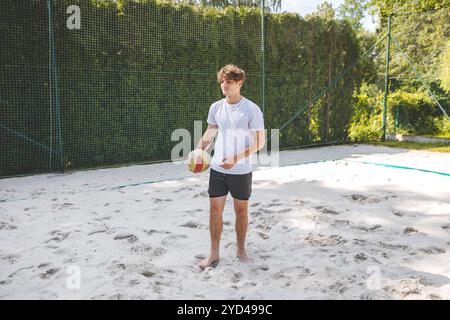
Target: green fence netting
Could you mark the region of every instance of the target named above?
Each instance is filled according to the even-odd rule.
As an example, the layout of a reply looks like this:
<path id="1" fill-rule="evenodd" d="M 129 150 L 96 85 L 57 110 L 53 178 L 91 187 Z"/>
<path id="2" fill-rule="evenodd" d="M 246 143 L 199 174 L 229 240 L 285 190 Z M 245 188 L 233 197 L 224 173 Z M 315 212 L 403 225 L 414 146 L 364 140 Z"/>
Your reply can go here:
<path id="1" fill-rule="evenodd" d="M 179 142 L 170 140 L 174 129 L 184 128 L 193 133 L 195 120 L 202 120 L 205 129 L 207 113 L 211 104 L 222 97 L 215 73 L 225 64 L 232 63 L 246 70 L 248 76 L 242 94 L 264 108 L 265 124 L 268 129 L 281 128 L 280 149 L 347 141 L 349 123 L 352 116 L 352 94 L 362 79 L 356 62 L 361 52 L 354 32 L 348 23 L 313 16 L 306 19 L 293 14 L 266 13 L 263 22 L 260 8 L 229 8 L 221 9 L 188 5 L 175 5 L 159 1 L 132 1 L 58 0 L 52 1 L 2 0 L 0 14 L 0 149 L 0 177 L 145 162 L 170 160 L 171 150 Z M 67 27 L 74 12 L 67 8 L 74 5 L 80 8 L 80 30 Z"/>

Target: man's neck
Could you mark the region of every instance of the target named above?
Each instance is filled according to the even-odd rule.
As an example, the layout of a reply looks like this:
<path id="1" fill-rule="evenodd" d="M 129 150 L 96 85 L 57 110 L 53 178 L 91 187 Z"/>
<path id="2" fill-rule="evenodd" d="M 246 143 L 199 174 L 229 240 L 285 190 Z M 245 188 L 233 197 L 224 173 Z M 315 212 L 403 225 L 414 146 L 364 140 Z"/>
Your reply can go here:
<path id="1" fill-rule="evenodd" d="M 231 104 L 235 104 L 239 102 L 241 100 L 242 96 L 239 94 L 238 94 L 234 96 L 227 96 L 226 99 L 227 103 Z"/>

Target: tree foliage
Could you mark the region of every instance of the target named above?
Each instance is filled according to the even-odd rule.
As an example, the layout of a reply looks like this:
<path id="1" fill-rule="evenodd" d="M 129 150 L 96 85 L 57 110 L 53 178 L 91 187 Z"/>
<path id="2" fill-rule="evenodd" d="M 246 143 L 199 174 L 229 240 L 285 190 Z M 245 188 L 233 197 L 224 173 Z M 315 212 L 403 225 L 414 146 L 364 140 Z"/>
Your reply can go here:
<path id="1" fill-rule="evenodd" d="M 224 8 L 228 6 L 245 7 L 243 6 L 252 7 L 260 7 L 262 3 L 261 4 L 261 0 L 171 0 L 172 2 L 179 3 L 183 3 L 198 4 L 204 6 L 211 6 L 219 8 Z M 274 11 L 280 10 L 282 0 L 265 0 L 265 6 Z"/>
<path id="2" fill-rule="evenodd" d="M 441 68 L 440 75 L 441 85 L 449 94 L 450 92 L 450 39 L 446 44 L 446 48 L 443 54 Z"/>

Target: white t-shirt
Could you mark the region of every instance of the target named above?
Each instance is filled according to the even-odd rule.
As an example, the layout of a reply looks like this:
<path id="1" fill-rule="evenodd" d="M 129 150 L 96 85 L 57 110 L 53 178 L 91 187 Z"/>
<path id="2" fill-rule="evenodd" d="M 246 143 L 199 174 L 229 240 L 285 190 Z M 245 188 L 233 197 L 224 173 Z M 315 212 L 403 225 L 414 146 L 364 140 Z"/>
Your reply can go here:
<path id="1" fill-rule="evenodd" d="M 256 131 L 264 130 L 264 124 L 263 115 L 259 107 L 254 103 L 242 96 L 241 99 L 237 104 L 228 104 L 225 98 L 212 104 L 209 110 L 207 122 L 212 125 L 218 125 L 218 132 L 216 138 L 214 149 L 214 154 L 211 160 L 211 168 L 222 173 L 235 174 L 246 174 L 252 172 L 252 155 L 240 160 L 230 169 L 225 169 L 219 166 L 223 163 L 223 159 L 229 156 L 236 155 L 253 143 L 255 139 L 254 135 Z"/>

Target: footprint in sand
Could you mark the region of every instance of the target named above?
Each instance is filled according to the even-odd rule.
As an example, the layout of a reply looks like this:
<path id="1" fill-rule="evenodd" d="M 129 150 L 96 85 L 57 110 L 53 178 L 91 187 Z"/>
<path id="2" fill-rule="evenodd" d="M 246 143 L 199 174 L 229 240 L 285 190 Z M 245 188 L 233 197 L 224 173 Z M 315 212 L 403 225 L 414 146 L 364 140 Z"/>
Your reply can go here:
<path id="1" fill-rule="evenodd" d="M 342 294 L 349 289 L 350 289 L 351 285 L 343 281 L 338 280 L 333 284 L 327 287 L 330 289 L 330 290 L 339 294 Z"/>
<path id="2" fill-rule="evenodd" d="M 57 273 L 60 269 L 61 268 L 52 268 L 50 269 L 49 269 L 39 275 L 40 277 L 40 278 L 44 279 L 48 279 L 53 275 Z"/>
<path id="3" fill-rule="evenodd" d="M 42 191 L 33 191 L 31 194 L 32 197 L 34 197 L 42 195 L 46 193 L 45 190 L 46 189 L 39 189 Z"/>
<path id="4" fill-rule="evenodd" d="M 395 210 L 391 212 L 393 213 L 392 214 L 399 217 L 403 217 L 405 214 L 405 213 Z"/>
<path id="5" fill-rule="evenodd" d="M 133 234 L 127 233 L 123 233 L 115 235 L 113 239 L 116 240 L 121 240 L 126 239 L 129 243 L 133 243 L 137 241 L 138 239 L 138 237 Z"/>
<path id="6" fill-rule="evenodd" d="M 261 229 L 264 233 L 264 231 L 267 232 L 271 230 L 273 228 L 269 225 L 261 224 L 257 224 L 255 228 Z"/>
<path id="7" fill-rule="evenodd" d="M 50 265 L 50 263 L 49 262 L 45 262 L 40 264 L 39 263 L 38 268 L 43 268 Z"/>
<path id="8" fill-rule="evenodd" d="M 137 279 L 132 279 L 127 283 L 131 286 L 134 286 L 140 284 L 140 281 Z"/>
<path id="9" fill-rule="evenodd" d="M 6 280 L 1 280 L 0 283 L 0 285 L 7 285 L 13 282 L 12 281 L 11 279 L 4 279 Z"/>
<path id="10" fill-rule="evenodd" d="M 250 271 L 256 271 L 260 270 L 263 271 L 267 271 L 269 270 L 269 266 L 265 265 L 260 265 L 262 266 L 259 266 L 255 268 L 254 268 Z"/>
<path id="11" fill-rule="evenodd" d="M 249 206 L 252 207 L 256 207 L 260 205 L 260 202 L 256 202 L 254 203 L 253 203 Z"/>
<path id="12" fill-rule="evenodd" d="M 399 298 L 403 299 L 410 295 L 417 295 L 421 294 L 420 284 L 419 279 L 413 278 L 409 278 L 411 279 L 402 279 L 392 286 L 387 286 L 383 287 L 383 290 L 388 293 L 394 296 L 392 297 L 394 298 Z"/>
<path id="13" fill-rule="evenodd" d="M 250 215 L 253 217 L 257 217 L 261 215 L 261 212 L 259 211 L 255 211 L 257 212 L 250 212 Z"/>
<path id="14" fill-rule="evenodd" d="M 391 257 L 388 253 L 384 252 L 381 254 L 381 258 L 382 257 L 385 259 L 390 259 L 390 257 Z"/>
<path id="15" fill-rule="evenodd" d="M 337 211 L 333 208 L 326 207 L 320 206 L 316 206 L 315 209 L 324 214 L 338 215 L 340 213 Z"/>
<path id="16" fill-rule="evenodd" d="M 298 266 L 295 268 L 300 270 L 298 274 L 297 273 L 297 278 L 302 278 L 314 275 L 315 273 L 310 270 L 309 268 L 302 266 Z"/>
<path id="17" fill-rule="evenodd" d="M 282 204 L 280 203 L 271 203 L 265 206 L 268 207 L 273 207 L 282 206 Z"/>
<path id="18" fill-rule="evenodd" d="M 368 256 L 364 253 L 359 253 L 354 256 L 355 261 L 359 262 L 364 261 L 368 259 Z"/>
<path id="19" fill-rule="evenodd" d="M 338 235 L 331 235 L 317 234 L 313 234 L 309 233 L 304 239 L 305 242 L 313 246 L 326 246 L 342 244 L 346 243 L 347 241 L 340 236 Z"/>
<path id="20" fill-rule="evenodd" d="M 442 248 L 431 246 L 428 247 L 420 248 L 418 250 L 427 254 L 441 254 L 446 253 L 446 249 L 444 248 Z"/>
<path id="21" fill-rule="evenodd" d="M 10 224 L 6 222 L 0 222 L 0 230 L 13 230 L 17 229 L 17 226 Z"/>
<path id="22" fill-rule="evenodd" d="M 181 239 L 183 239 L 187 238 L 187 236 L 182 234 L 172 234 L 162 239 L 162 245 L 165 246 L 171 245 L 177 241 Z"/>
<path id="23" fill-rule="evenodd" d="M 151 278 L 156 276 L 156 273 L 151 271 L 144 271 L 140 274 L 147 278 Z"/>
<path id="24" fill-rule="evenodd" d="M 195 209 L 193 210 L 185 210 L 184 212 L 188 214 L 199 212 L 202 212 L 206 210 L 200 209 Z"/>
<path id="25" fill-rule="evenodd" d="M 153 229 L 145 230 L 144 228 L 143 232 L 150 236 L 151 235 L 157 233 L 169 234 L 171 232 L 164 230 L 157 230 Z"/>
<path id="26" fill-rule="evenodd" d="M 99 230 L 94 230 L 87 233 L 87 236 L 91 236 L 95 234 L 102 233 L 106 233 L 109 231 L 105 229 L 101 229 Z"/>
<path id="27" fill-rule="evenodd" d="M 158 204 L 164 202 L 171 202 L 174 200 L 170 199 L 164 199 L 158 198 L 154 198 L 152 199 L 155 204 Z"/>
<path id="28" fill-rule="evenodd" d="M 27 267 L 23 267 L 16 270 L 12 273 L 9 276 L 8 274 L 8 278 L 12 278 L 22 271 L 24 270 L 28 270 L 33 268 L 33 266 L 29 266 Z"/>
<path id="29" fill-rule="evenodd" d="M 366 240 L 362 239 L 355 239 L 357 238 L 353 239 L 353 244 L 361 246 L 365 246 L 367 242 Z"/>
<path id="30" fill-rule="evenodd" d="M 92 220 L 96 221 L 100 221 L 99 222 L 106 220 L 110 220 L 112 218 L 109 216 L 104 216 L 100 218 L 96 218 Z"/>
<path id="31" fill-rule="evenodd" d="M 288 278 L 290 277 L 283 272 L 284 271 L 281 271 L 277 272 L 273 274 L 272 273 L 272 278 L 276 280 L 278 280 L 284 278 Z"/>
<path id="32" fill-rule="evenodd" d="M 336 253 L 338 254 L 333 254 L 329 256 L 329 260 L 335 264 L 335 265 L 340 266 L 348 265 L 348 261 L 346 255 L 341 252 Z"/>
<path id="33" fill-rule="evenodd" d="M 185 223 L 179 226 L 184 227 L 195 229 L 196 229 L 200 228 L 202 225 L 194 221 L 190 221 Z"/>
<path id="34" fill-rule="evenodd" d="M 202 191 L 201 193 L 195 195 L 194 198 L 202 197 L 205 198 L 209 197 L 209 195 L 206 191 Z"/>
<path id="35" fill-rule="evenodd" d="M 419 231 L 416 229 L 412 227 L 406 227 L 403 232 L 405 234 L 409 234 L 407 235 L 413 234 L 417 234 Z"/>
<path id="36" fill-rule="evenodd" d="M 74 204 L 67 202 L 66 202 L 62 204 L 54 204 L 52 205 L 52 209 L 62 210 L 67 209 L 76 209 L 78 208 L 73 208 Z"/>
<path id="37" fill-rule="evenodd" d="M 13 264 L 17 263 L 18 259 L 22 257 L 21 256 L 17 254 L 2 254 L 4 255 L 0 255 L 0 260 L 5 260 L 9 262 L 7 263 Z"/>
<path id="38" fill-rule="evenodd" d="M 257 235 L 263 239 L 266 240 L 270 238 L 269 235 L 266 234 L 266 233 L 258 231 L 256 231 Z"/>
<path id="39" fill-rule="evenodd" d="M 153 247 L 149 245 L 145 244 L 141 244 L 131 247 L 130 251 L 136 254 L 147 256 L 153 258 L 159 257 L 165 254 L 166 252 L 165 248 L 159 247 Z"/>
<path id="40" fill-rule="evenodd" d="M 190 191 L 194 190 L 194 188 L 188 187 L 184 187 L 182 188 L 181 188 L 177 190 L 173 191 L 173 193 L 178 193 L 182 191 Z"/>
<path id="41" fill-rule="evenodd" d="M 62 241 L 66 239 L 69 236 L 70 232 L 63 232 L 59 230 L 54 230 L 50 232 L 49 235 L 52 236 L 51 238 L 46 241 L 46 243 L 48 243 L 52 241 L 57 242 L 57 243 Z"/>
<path id="42" fill-rule="evenodd" d="M 282 209 L 275 212 L 277 213 L 285 213 L 293 211 L 293 208 L 286 208 L 284 209 Z"/>
<path id="43" fill-rule="evenodd" d="M 374 225 L 369 227 L 367 226 L 361 225 L 353 227 L 355 229 L 361 230 L 366 232 L 373 231 L 374 231 L 382 227 L 381 225 L 377 224 Z"/>
<path id="44" fill-rule="evenodd" d="M 298 204 L 300 206 L 310 203 L 310 201 L 303 200 L 299 199 L 294 199 L 293 202 Z"/>
<path id="45" fill-rule="evenodd" d="M 335 220 L 330 224 L 333 226 L 348 226 L 350 223 L 350 221 L 346 220 Z"/>
<path id="46" fill-rule="evenodd" d="M 206 259 L 206 256 L 203 254 L 198 254 L 194 256 L 195 259 L 199 261 L 204 260 L 202 259 Z"/>
<path id="47" fill-rule="evenodd" d="M 388 243 L 381 241 L 378 242 L 378 243 L 382 248 L 394 250 L 404 250 L 402 251 L 410 250 L 411 248 L 410 246 L 406 245 L 398 244 L 394 244 Z"/>
<path id="48" fill-rule="evenodd" d="M 388 197 L 386 197 L 383 199 L 374 195 L 368 195 L 357 193 L 356 194 L 346 195 L 343 196 L 347 198 L 348 198 L 358 203 L 363 205 L 368 204 L 378 203 L 384 200 L 388 199 Z"/>

